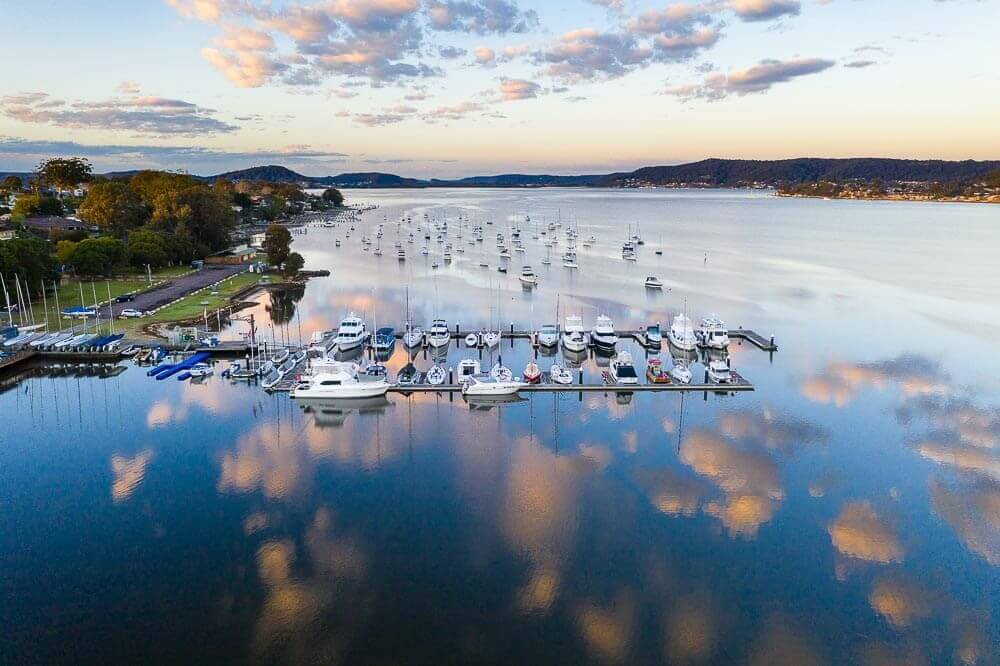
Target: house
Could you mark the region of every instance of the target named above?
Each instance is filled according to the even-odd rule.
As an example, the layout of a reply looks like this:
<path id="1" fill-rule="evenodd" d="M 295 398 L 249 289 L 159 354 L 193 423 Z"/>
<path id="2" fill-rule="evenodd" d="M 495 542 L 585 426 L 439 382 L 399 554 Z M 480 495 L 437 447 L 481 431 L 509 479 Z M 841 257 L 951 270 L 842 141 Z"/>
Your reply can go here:
<path id="1" fill-rule="evenodd" d="M 16 232 L 14 228 L 9 225 L 4 223 L 0 223 L 0 241 L 5 241 L 10 240 L 16 237 Z"/>
<path id="2" fill-rule="evenodd" d="M 249 245 L 254 248 L 259 249 L 263 248 L 264 242 L 266 237 L 266 233 L 260 232 L 262 233 L 253 233 L 250 237 Z"/>
<path id="3" fill-rule="evenodd" d="M 23 223 L 26 229 L 39 233 L 48 234 L 55 230 L 67 231 L 86 230 L 88 226 L 80 220 L 55 216 L 33 216 L 25 219 Z"/>
<path id="4" fill-rule="evenodd" d="M 226 265 L 235 265 L 249 263 L 256 253 L 255 249 L 245 245 L 239 246 L 213 254 L 205 258 L 205 264 Z"/>

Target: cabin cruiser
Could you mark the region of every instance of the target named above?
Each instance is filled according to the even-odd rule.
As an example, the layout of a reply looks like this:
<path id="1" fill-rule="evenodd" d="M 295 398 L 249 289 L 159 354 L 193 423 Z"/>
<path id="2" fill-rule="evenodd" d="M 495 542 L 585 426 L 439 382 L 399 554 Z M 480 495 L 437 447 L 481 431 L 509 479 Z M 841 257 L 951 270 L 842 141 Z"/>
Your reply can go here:
<path id="1" fill-rule="evenodd" d="M 645 346 L 655 348 L 660 348 L 662 341 L 662 333 L 660 323 L 656 322 L 656 324 L 648 325 L 645 330 L 645 334 L 644 338 Z"/>
<path id="2" fill-rule="evenodd" d="M 669 372 L 671 378 L 676 381 L 682 384 L 689 384 L 692 380 L 692 374 L 686 360 L 674 358 L 671 370 Z"/>
<path id="3" fill-rule="evenodd" d="M 692 326 L 691 320 L 685 314 L 678 314 L 673 320 L 668 334 L 670 343 L 679 349 L 685 351 L 690 351 L 696 349 L 697 345 L 697 341 Z"/>
<path id="4" fill-rule="evenodd" d="M 610 362 L 610 375 L 613 381 L 618 384 L 631 385 L 638 384 L 638 377 L 631 356 L 628 352 L 622 351 L 615 355 Z"/>
<path id="5" fill-rule="evenodd" d="M 579 267 L 576 261 L 576 256 L 575 252 L 569 251 L 564 253 L 563 263 L 563 267 L 574 269 Z"/>
<path id="6" fill-rule="evenodd" d="M 655 384 L 662 384 L 669 383 L 670 379 L 666 372 L 663 370 L 662 361 L 658 358 L 650 358 L 647 364 L 646 375 L 648 382 Z"/>
<path id="7" fill-rule="evenodd" d="M 549 378 L 553 383 L 565 385 L 572 383 L 573 379 L 572 373 L 569 370 L 558 364 L 554 363 L 550 368 L 549 373 Z"/>
<path id="8" fill-rule="evenodd" d="M 446 321 L 443 319 L 434 319 L 427 337 L 428 344 L 435 348 L 447 347 L 450 343 L 451 337 Z"/>
<path id="9" fill-rule="evenodd" d="M 662 289 L 664 285 L 662 281 L 658 277 L 654 276 L 646 276 L 644 283 L 644 287 L 652 289 Z"/>
<path id="10" fill-rule="evenodd" d="M 526 265 L 522 268 L 522 272 L 519 278 L 522 284 L 530 287 L 537 285 L 538 282 L 537 277 L 530 266 Z"/>
<path id="11" fill-rule="evenodd" d="M 358 378 L 356 367 L 351 364 L 341 364 L 337 367 L 332 365 L 319 373 L 301 378 L 290 391 L 291 398 L 368 398 L 385 395 L 390 385 L 385 379 L 373 381 L 362 381 Z"/>
<path id="12" fill-rule="evenodd" d="M 422 329 L 418 326 L 413 326 L 407 323 L 407 328 L 403 335 L 403 345 L 409 349 L 412 349 L 420 346 L 423 342 L 424 335 Z"/>
<path id="13" fill-rule="evenodd" d="M 538 365 L 533 361 L 529 361 L 524 370 L 523 375 L 523 380 L 528 383 L 535 384 L 539 382 L 541 378 L 541 371 Z"/>
<path id="14" fill-rule="evenodd" d="M 491 375 L 481 375 L 470 375 L 462 385 L 462 392 L 463 396 L 476 396 L 480 397 L 499 396 L 508 396 L 516 394 L 524 385 L 523 383 L 511 380 L 501 380 L 496 378 Z"/>
<path id="15" fill-rule="evenodd" d="M 349 316 L 343 319 L 338 330 L 336 339 L 338 350 L 344 352 L 360 347 L 368 340 L 368 334 L 364 322 L 352 313 Z"/>
<path id="16" fill-rule="evenodd" d="M 733 374 L 727 362 L 722 360 L 711 360 L 708 365 L 708 379 L 714 383 L 724 384 L 733 383 Z"/>
<path id="17" fill-rule="evenodd" d="M 372 363 L 357 371 L 357 375 L 360 382 L 388 381 L 388 370 L 386 366 L 380 363 Z"/>
<path id="18" fill-rule="evenodd" d="M 375 352 L 382 353 L 391 351 L 395 345 L 396 339 L 393 327 L 382 327 L 377 330 L 374 339 L 373 348 Z"/>
<path id="19" fill-rule="evenodd" d="M 554 347 L 558 345 L 559 337 L 557 328 L 555 324 L 544 324 L 537 336 L 538 344 L 544 347 Z"/>
<path id="20" fill-rule="evenodd" d="M 717 349 L 724 349 L 728 348 L 729 342 L 728 330 L 723 322 L 714 316 L 704 318 L 697 332 L 697 336 L 702 344 L 710 348 Z"/>
<path id="21" fill-rule="evenodd" d="M 467 358 L 460 361 L 457 367 L 457 378 L 460 384 L 468 377 L 481 374 L 481 367 L 479 361 L 475 359 Z"/>
<path id="22" fill-rule="evenodd" d="M 588 342 L 583 326 L 581 317 L 576 315 L 566 317 L 564 331 L 562 337 L 563 348 L 567 351 L 574 352 L 582 352 L 586 350 Z"/>
<path id="23" fill-rule="evenodd" d="M 594 327 L 591 333 L 591 340 L 597 349 L 605 351 L 613 351 L 618 341 L 618 337 L 615 332 L 614 325 L 612 319 L 606 315 L 601 314 L 597 319 Z"/>

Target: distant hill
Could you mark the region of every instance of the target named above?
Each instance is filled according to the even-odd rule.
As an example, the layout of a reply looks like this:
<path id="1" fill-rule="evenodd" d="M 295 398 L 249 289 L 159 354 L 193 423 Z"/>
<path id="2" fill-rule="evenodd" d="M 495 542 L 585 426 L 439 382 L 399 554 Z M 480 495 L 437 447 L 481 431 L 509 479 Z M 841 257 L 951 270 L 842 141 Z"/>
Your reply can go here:
<path id="1" fill-rule="evenodd" d="M 356 173 L 346 173 L 331 177 L 310 179 L 313 181 L 327 186 L 349 188 L 392 188 L 425 187 L 429 185 L 428 181 L 402 177 L 397 175 L 375 172 L 360 172 Z"/>
<path id="2" fill-rule="evenodd" d="M 209 180 L 223 179 L 236 181 L 240 180 L 247 181 L 256 181 L 278 183 L 302 183 L 315 180 L 280 165 L 267 165 L 265 166 L 257 166 L 245 169 L 227 172 L 209 177 Z"/>

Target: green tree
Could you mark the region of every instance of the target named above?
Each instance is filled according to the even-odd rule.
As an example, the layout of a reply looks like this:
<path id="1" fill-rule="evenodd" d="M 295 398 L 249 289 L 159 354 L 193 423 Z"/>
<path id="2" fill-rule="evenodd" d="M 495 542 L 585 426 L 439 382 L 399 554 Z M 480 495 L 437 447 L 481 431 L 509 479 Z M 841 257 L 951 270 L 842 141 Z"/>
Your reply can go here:
<path id="1" fill-rule="evenodd" d="M 25 217 L 35 215 L 54 215 L 58 216 L 63 214 L 63 207 L 58 198 L 45 196 L 37 194 L 23 194 L 18 197 L 11 214 L 18 217 Z"/>
<path id="2" fill-rule="evenodd" d="M 328 188 L 323 192 L 322 197 L 324 201 L 326 201 L 334 206 L 339 207 L 343 205 L 344 200 L 344 196 L 338 189 L 332 188 Z"/>
<path id="3" fill-rule="evenodd" d="M 260 210 L 261 218 L 266 221 L 273 221 L 282 217 L 287 210 L 287 201 L 282 195 L 272 195 L 265 198 Z"/>
<path id="4" fill-rule="evenodd" d="M 289 256 L 292 238 L 290 233 L 287 228 L 281 225 L 274 224 L 270 224 L 265 231 L 265 236 L 262 248 L 267 255 L 269 264 L 276 266 L 282 265 Z"/>
<path id="5" fill-rule="evenodd" d="M 81 219 L 91 224 L 120 235 L 126 230 L 142 225 L 147 216 L 147 211 L 139 195 L 125 182 L 113 180 L 91 184 L 88 192 L 79 207 L 77 212 Z"/>
<path id="6" fill-rule="evenodd" d="M 130 233 L 128 237 L 128 244 L 129 262 L 134 266 L 144 266 L 148 264 L 155 268 L 165 266 L 170 259 L 163 234 L 146 230 L 137 230 Z"/>
<path id="7" fill-rule="evenodd" d="M 0 181 L 0 191 L 11 192 L 18 192 L 23 190 L 23 184 L 21 178 L 15 175 L 8 175 Z"/>
<path id="8" fill-rule="evenodd" d="M 57 277 L 55 258 L 52 253 L 52 246 L 48 241 L 33 237 L 17 238 L 0 243 L 0 270 L 10 286 L 15 274 L 19 276 L 32 293 L 37 293 L 41 287 L 41 281 L 51 281 Z"/>
<path id="9" fill-rule="evenodd" d="M 41 162 L 36 169 L 38 180 L 51 186 L 61 189 L 67 189 L 75 187 L 81 183 L 89 181 L 92 174 L 92 167 L 87 159 L 72 157 L 70 158 L 54 158 Z"/>
<path id="10" fill-rule="evenodd" d="M 124 265 L 127 255 L 125 243 L 120 240 L 109 237 L 95 238 L 79 242 L 72 255 L 72 263 L 78 274 L 87 275 L 109 275 L 116 266 Z"/>
<path id="11" fill-rule="evenodd" d="M 68 265 L 72 264 L 74 254 L 79 243 L 71 240 L 61 240 L 56 243 L 56 248 L 55 255 L 60 265 Z"/>
<path id="12" fill-rule="evenodd" d="M 284 274 L 288 277 L 294 277 L 304 266 L 304 260 L 300 253 L 294 252 L 290 252 L 284 262 Z"/>

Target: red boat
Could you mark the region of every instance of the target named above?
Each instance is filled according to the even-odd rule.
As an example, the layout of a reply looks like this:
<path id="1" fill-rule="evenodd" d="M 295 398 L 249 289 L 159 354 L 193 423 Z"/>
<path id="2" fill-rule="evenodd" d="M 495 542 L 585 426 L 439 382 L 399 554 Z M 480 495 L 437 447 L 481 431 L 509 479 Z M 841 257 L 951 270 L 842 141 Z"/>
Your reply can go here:
<path id="1" fill-rule="evenodd" d="M 660 359 L 654 358 L 648 361 L 646 373 L 647 378 L 650 383 L 659 384 L 663 384 L 670 383 L 669 375 L 663 371 L 662 363 Z"/>

